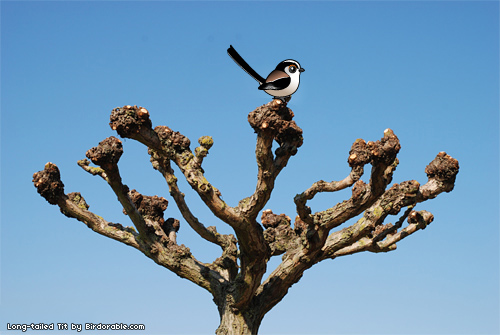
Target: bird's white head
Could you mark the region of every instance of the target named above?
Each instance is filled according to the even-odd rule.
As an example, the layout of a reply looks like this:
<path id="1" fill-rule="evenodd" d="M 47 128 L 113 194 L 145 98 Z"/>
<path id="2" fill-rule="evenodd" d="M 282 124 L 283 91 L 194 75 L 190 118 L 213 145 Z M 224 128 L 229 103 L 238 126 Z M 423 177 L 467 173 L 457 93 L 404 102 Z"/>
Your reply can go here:
<path id="1" fill-rule="evenodd" d="M 300 66 L 299 62 L 296 61 L 291 59 L 288 59 L 283 61 L 277 65 L 276 70 L 280 70 L 285 72 L 286 73 L 291 77 L 299 77 L 301 72 L 302 72 L 306 71 Z"/>

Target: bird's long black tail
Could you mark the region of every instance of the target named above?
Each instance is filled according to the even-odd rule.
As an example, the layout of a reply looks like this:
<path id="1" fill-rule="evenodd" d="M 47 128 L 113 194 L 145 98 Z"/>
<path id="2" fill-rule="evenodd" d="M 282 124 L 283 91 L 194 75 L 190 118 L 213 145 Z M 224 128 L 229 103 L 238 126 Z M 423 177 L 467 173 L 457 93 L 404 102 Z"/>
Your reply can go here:
<path id="1" fill-rule="evenodd" d="M 229 56 L 246 72 L 262 85 L 265 81 L 266 80 L 262 77 L 248 65 L 245 60 L 241 57 L 233 47 L 231 44 L 227 51 Z"/>

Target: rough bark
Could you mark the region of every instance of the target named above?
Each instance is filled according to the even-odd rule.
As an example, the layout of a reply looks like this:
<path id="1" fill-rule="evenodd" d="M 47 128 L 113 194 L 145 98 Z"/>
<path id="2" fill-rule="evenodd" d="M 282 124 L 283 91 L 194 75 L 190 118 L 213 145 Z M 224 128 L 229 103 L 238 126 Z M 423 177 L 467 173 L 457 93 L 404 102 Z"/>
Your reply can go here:
<path id="1" fill-rule="evenodd" d="M 428 179 L 423 185 L 414 180 L 407 181 L 389 186 L 398 163 L 397 155 L 401 147 L 398 139 L 391 129 L 386 129 L 382 138 L 376 142 L 359 139 L 352 144 L 347 161 L 351 169 L 349 175 L 339 181 L 318 181 L 294 198 L 297 214 L 295 220 L 284 214 L 275 214 L 269 209 L 263 210 L 274 188 L 276 178 L 302 144 L 302 131 L 293 120 L 294 113 L 281 100 L 274 100 L 250 112 L 248 122 L 256 133 L 256 158 L 258 169 L 255 192 L 232 207 L 223 201 L 220 191 L 206 179 L 202 165 L 214 143 L 210 136 L 201 136 L 193 153 L 190 148 L 191 141 L 183 135 L 165 126 L 153 127 L 147 109 L 135 106 L 116 108 L 111 112 L 110 125 L 121 137 L 136 140 L 147 146 L 153 168 L 159 171 L 165 180 L 169 191 L 185 222 L 206 241 L 216 244 L 221 248 L 221 256 L 208 265 L 198 261 L 186 246 L 176 244 L 181 221 L 175 218 L 163 218 L 169 202 L 163 197 L 144 195 L 124 184 L 117 164 L 123 152 L 122 142 L 118 138 L 109 137 L 87 152 L 87 159 L 78 161 L 78 165 L 88 173 L 100 177 L 110 185 L 134 227 L 126 227 L 119 223 L 112 223 L 89 211 L 89 205 L 79 192 L 65 193 L 59 170 L 54 163 L 46 163 L 44 170 L 33 174 L 33 182 L 38 191 L 50 204 L 57 205 L 64 215 L 79 220 L 96 232 L 135 248 L 160 265 L 212 293 L 222 319 L 216 334 L 257 334 L 260 324 L 266 313 L 282 300 L 292 285 L 299 281 L 305 271 L 318 262 L 364 251 L 373 252 L 388 252 L 396 249 L 396 243 L 419 230 L 425 229 L 435 218 L 426 210 L 414 211 L 417 204 L 452 190 L 459 167 L 457 161 L 442 151 L 425 169 Z M 177 166 L 189 184 L 215 216 L 230 226 L 235 234 L 226 235 L 218 233 L 215 227 L 206 227 L 192 212 L 179 188 L 172 164 Z M 307 202 L 322 192 L 335 192 L 349 187 L 352 191 L 350 198 L 327 209 L 313 213 Z M 267 278 L 263 278 L 269 259 L 282 254 L 282 262 Z M 360 179 L 367 165 L 371 165 L 369 184 Z M 335 229 L 359 214 L 364 215 L 351 226 Z M 395 223 L 383 223 L 391 215 L 400 215 Z M 272 146 L 275 140 L 279 146 L 273 153 Z"/>
<path id="2" fill-rule="evenodd" d="M 262 320 L 262 317 L 258 308 L 247 308 L 243 311 L 235 310 L 227 306 L 221 306 L 219 309 L 221 319 L 219 327 L 216 331 L 216 335 L 231 335 L 235 334 L 242 335 L 254 335 L 258 334 L 258 330 Z"/>

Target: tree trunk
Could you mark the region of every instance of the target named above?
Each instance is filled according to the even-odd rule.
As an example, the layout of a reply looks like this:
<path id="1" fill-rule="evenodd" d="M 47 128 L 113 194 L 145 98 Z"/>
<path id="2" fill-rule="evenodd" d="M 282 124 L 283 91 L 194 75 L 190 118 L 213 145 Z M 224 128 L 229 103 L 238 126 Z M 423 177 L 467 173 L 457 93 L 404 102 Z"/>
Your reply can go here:
<path id="1" fill-rule="evenodd" d="M 216 335 L 254 335 L 258 334 L 258 330 L 262 320 L 262 318 L 257 316 L 260 314 L 255 311 L 250 310 L 243 313 L 239 311 L 234 311 L 230 308 L 219 309 L 221 317 L 220 325 L 216 331 Z"/>

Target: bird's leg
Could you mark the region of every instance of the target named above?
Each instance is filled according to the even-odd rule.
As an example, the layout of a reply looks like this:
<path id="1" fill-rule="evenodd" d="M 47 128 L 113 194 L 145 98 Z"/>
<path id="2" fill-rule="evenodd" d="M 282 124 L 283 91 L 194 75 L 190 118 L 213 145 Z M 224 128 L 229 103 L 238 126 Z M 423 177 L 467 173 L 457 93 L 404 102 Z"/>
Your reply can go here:
<path id="1" fill-rule="evenodd" d="M 281 100 L 284 104 L 287 104 L 291 99 L 291 94 L 290 96 L 278 97 L 273 97 L 273 99 L 277 99 Z"/>

